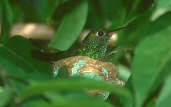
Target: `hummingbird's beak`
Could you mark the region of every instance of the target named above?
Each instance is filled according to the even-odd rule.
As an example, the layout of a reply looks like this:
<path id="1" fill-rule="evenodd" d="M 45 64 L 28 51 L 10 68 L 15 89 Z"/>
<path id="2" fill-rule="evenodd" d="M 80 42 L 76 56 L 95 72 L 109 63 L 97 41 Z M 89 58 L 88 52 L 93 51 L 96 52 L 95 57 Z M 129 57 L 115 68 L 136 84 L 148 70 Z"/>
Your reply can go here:
<path id="1" fill-rule="evenodd" d="M 120 31 L 129 29 L 135 27 L 134 25 L 129 25 L 124 27 L 123 27 L 111 30 L 109 30 L 107 31 L 110 37 L 111 36 L 115 34 L 118 32 L 120 32 Z"/>
<path id="2" fill-rule="evenodd" d="M 117 33 L 117 32 L 121 32 L 120 31 L 128 29 L 128 27 L 122 27 L 120 28 L 115 29 L 111 30 L 108 30 L 109 37 L 110 36 L 111 36 Z"/>

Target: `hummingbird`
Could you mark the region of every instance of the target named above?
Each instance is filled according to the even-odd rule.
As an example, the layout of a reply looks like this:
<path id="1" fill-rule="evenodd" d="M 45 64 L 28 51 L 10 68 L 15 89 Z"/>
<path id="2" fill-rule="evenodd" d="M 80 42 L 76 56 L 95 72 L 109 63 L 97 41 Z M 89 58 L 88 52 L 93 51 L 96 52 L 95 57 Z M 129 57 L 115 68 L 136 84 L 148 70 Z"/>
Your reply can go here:
<path id="1" fill-rule="evenodd" d="M 100 29 L 94 30 L 88 33 L 88 34 L 82 42 L 81 42 L 77 48 L 73 50 L 74 45 L 68 50 L 67 51 L 63 51 L 52 53 L 48 52 L 44 52 L 37 50 L 32 50 L 31 53 L 32 57 L 40 60 L 47 61 L 56 61 L 65 58 L 73 56 L 79 56 L 77 55 L 83 56 L 87 56 L 87 57 L 102 61 L 103 60 L 105 59 L 106 54 L 108 46 L 108 43 L 111 36 L 115 33 L 128 28 L 127 25 L 126 27 L 122 27 L 117 29 L 111 30 L 104 29 Z M 78 45 L 77 43 L 76 45 Z"/>

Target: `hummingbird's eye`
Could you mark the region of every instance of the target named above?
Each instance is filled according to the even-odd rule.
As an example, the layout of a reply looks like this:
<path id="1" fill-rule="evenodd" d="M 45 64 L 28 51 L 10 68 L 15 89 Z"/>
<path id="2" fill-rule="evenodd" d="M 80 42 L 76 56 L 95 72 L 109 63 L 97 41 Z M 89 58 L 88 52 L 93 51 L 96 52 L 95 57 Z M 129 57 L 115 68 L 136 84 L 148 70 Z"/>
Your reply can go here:
<path id="1" fill-rule="evenodd" d="M 106 34 L 102 31 L 98 31 L 96 34 L 96 36 L 98 36 L 100 37 Z"/>

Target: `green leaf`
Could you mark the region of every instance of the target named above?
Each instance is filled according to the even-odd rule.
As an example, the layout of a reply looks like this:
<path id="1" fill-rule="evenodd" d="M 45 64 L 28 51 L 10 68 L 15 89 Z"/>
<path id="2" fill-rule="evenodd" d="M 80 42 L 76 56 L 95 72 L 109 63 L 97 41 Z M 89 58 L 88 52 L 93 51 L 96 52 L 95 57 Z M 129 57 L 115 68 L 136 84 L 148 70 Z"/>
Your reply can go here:
<path id="1" fill-rule="evenodd" d="M 91 29 L 97 29 L 101 27 L 104 27 L 104 20 L 102 18 L 101 13 L 98 9 L 99 3 L 97 2 L 91 1 L 89 0 L 88 11 L 88 15 L 86 24 L 86 28 Z"/>
<path id="2" fill-rule="evenodd" d="M 170 86 L 171 80 L 171 74 L 166 80 L 163 88 L 158 99 L 157 100 L 157 106 L 155 107 L 169 107 L 167 106 L 171 105 L 171 84 Z"/>
<path id="3" fill-rule="evenodd" d="M 10 101 L 12 97 L 12 91 L 11 90 L 6 88 L 7 89 L 0 87 L 0 107 L 3 107 L 8 104 L 9 100 Z"/>
<path id="4" fill-rule="evenodd" d="M 24 102 L 22 105 L 22 107 L 39 107 L 39 106 L 36 106 L 37 105 L 41 104 L 41 105 L 47 105 L 49 103 L 45 99 L 42 98 L 34 98 Z M 35 106 L 34 106 L 35 105 Z M 49 106 L 48 107 L 49 107 Z"/>
<path id="5" fill-rule="evenodd" d="M 134 99 L 129 99 L 125 97 L 120 97 L 120 101 L 123 106 L 124 107 L 134 107 Z M 124 87 L 127 89 L 134 95 L 133 93 L 132 84 L 132 79 L 131 81 L 132 77 L 131 75 L 130 77 L 126 82 Z"/>
<path id="6" fill-rule="evenodd" d="M 61 93 L 63 92 L 59 93 L 53 92 L 49 92 L 45 93 L 45 97 L 51 101 L 51 102 L 56 103 L 64 103 L 67 101 L 65 100 L 70 101 L 74 101 L 75 100 L 76 101 L 80 99 L 85 100 L 94 100 L 94 98 L 89 96 L 84 92 L 75 92 L 71 91 L 73 92 L 67 92 Z"/>
<path id="7" fill-rule="evenodd" d="M 0 13 L 2 13 L 2 4 L 0 2 Z M 2 24 L 2 14 L 0 14 L 0 24 Z M 0 28 L 0 35 L 1 33 L 1 26 Z"/>
<path id="8" fill-rule="evenodd" d="M 150 31 L 148 31 L 150 34 L 155 33 L 157 33 L 164 29 L 165 29 L 171 25 L 171 20 L 170 22 L 171 16 L 171 12 L 169 12 L 160 17 L 156 20 L 152 22 L 150 28 L 148 30 Z"/>
<path id="9" fill-rule="evenodd" d="M 76 93 L 70 93 L 72 94 L 69 93 L 66 95 L 58 93 L 48 93 L 50 92 L 46 93 L 46 98 L 47 98 L 53 103 L 57 106 L 61 107 L 65 106 L 66 107 L 70 106 L 68 107 L 76 107 L 80 105 L 84 105 L 85 107 L 89 106 L 96 107 L 94 106 L 101 107 L 108 107 L 112 106 L 103 100 L 103 99 L 91 97 L 87 95 L 84 93 L 80 93 L 74 92 Z"/>
<path id="10" fill-rule="evenodd" d="M 160 89 L 160 88 L 163 84 L 167 76 L 170 75 L 171 72 L 170 71 L 171 67 L 170 69 L 171 61 L 171 57 L 169 60 L 162 71 L 159 75 L 158 78 L 160 79 L 157 79 L 153 85 L 152 89 L 150 90 L 156 90 Z"/>
<path id="11" fill-rule="evenodd" d="M 135 12 L 142 0 L 134 0 L 132 7 L 131 12 Z"/>
<path id="12" fill-rule="evenodd" d="M 124 22 L 123 24 L 126 14 L 126 10 L 123 6 L 122 4 L 122 0 L 98 0 L 101 11 L 96 11 L 101 13 L 98 14 L 101 14 L 106 25 L 108 26 L 110 25 L 110 29 L 118 28 L 122 26 L 123 26 Z M 98 7 L 97 9 L 99 10 Z M 109 25 L 107 25 L 108 23 Z"/>
<path id="13" fill-rule="evenodd" d="M 137 12 L 138 9 L 142 0 L 128 0 L 125 2 L 127 9 L 127 15 L 125 19 L 126 23 L 129 23 L 133 21 L 138 17 L 139 17 L 140 14 Z"/>
<path id="14" fill-rule="evenodd" d="M 80 3 L 81 4 L 74 6 L 76 7 L 73 7 L 71 11 L 65 15 L 56 33 L 56 35 L 52 41 L 50 42 L 49 46 L 53 48 L 56 48 L 60 50 L 66 50 L 74 43 L 81 32 L 85 24 L 87 16 L 88 9 L 88 5 L 87 0 L 85 0 Z"/>
<path id="15" fill-rule="evenodd" d="M 155 4 L 156 4 L 156 8 L 152 16 L 152 20 L 156 20 L 157 18 L 161 16 L 167 12 L 171 11 L 171 1 L 169 0 L 154 0 Z"/>
<path id="16" fill-rule="evenodd" d="M 132 98 L 132 100 L 125 98 L 121 97 L 120 100 L 120 101 L 123 106 L 121 107 L 134 107 L 133 104 L 134 104 L 134 100 Z"/>
<path id="17" fill-rule="evenodd" d="M 9 73 L 14 74 L 20 76 L 22 75 L 23 77 L 24 71 L 24 70 L 19 67 L 18 67 L 14 64 L 10 63 L 12 62 L 8 60 L 0 55 L 0 66 L 3 70 L 4 69 L 5 72 L 11 72 Z M 1 72 L 2 72 L 2 71 L 1 70 Z M 15 71 L 15 72 L 14 73 L 14 71 Z M 24 77 L 25 79 L 25 76 Z"/>
<path id="18" fill-rule="evenodd" d="M 151 99 L 153 100 L 149 102 L 145 107 L 156 107 L 156 103 L 155 99 Z"/>
<path id="19" fill-rule="evenodd" d="M 138 26 L 134 29 L 132 30 L 130 34 L 127 32 L 125 32 L 125 33 L 121 39 L 126 39 L 124 40 L 123 41 L 126 46 L 129 42 L 130 45 L 130 43 L 134 46 L 139 43 L 142 39 L 146 37 L 155 34 L 153 33 L 157 33 L 171 25 L 171 20 L 170 22 L 171 16 L 171 12 L 166 14 L 162 16 L 156 20 L 152 22 L 149 20 L 151 16 L 151 10 L 148 10 L 150 11 L 144 13 L 143 16 L 139 17 L 136 22 L 136 23 Z M 126 37 L 127 36 L 129 37 Z"/>
<path id="20" fill-rule="evenodd" d="M 31 106 L 36 107 L 81 107 L 79 106 L 84 107 L 112 107 L 109 103 L 103 102 L 98 102 L 98 100 L 92 101 L 82 101 L 81 99 L 77 101 L 67 101 L 64 103 L 57 103 L 47 104 L 49 103 L 44 104 L 40 103 L 32 103 Z"/>
<path id="21" fill-rule="evenodd" d="M 42 62 L 32 58 L 30 54 L 30 51 L 33 49 L 38 49 L 35 47 L 31 44 L 30 44 L 28 40 L 20 36 L 16 36 L 12 38 L 6 43 L 8 44 L 4 45 L 0 44 L 0 58 L 4 57 L 6 61 L 7 60 L 12 63 L 16 66 L 21 68 L 25 71 L 30 72 L 36 71 L 37 72 L 49 72 L 51 71 L 51 67 L 50 64 L 46 63 L 47 62 Z M 0 60 L 2 60 L 1 58 Z"/>
<path id="22" fill-rule="evenodd" d="M 15 90 L 15 91 L 17 94 L 21 92 L 19 91 L 22 90 L 22 89 L 23 88 L 19 87 L 27 82 L 28 84 L 28 82 L 27 78 L 28 80 L 30 76 L 26 73 L 25 74 L 24 70 L 19 67 L 17 67 L 17 66 L 13 64 L 9 61 L 2 57 L 0 57 L 0 68 L 2 68 L 1 72 L 0 70 L 0 75 L 4 74 L 4 78 L 3 76 L 4 79 L 3 84 L 8 85 L 9 85 L 10 82 L 10 88 L 11 90 Z M 16 80 L 18 81 L 15 81 Z"/>
<path id="23" fill-rule="evenodd" d="M 25 72 L 23 68 L 22 70 L 22 68 L 17 66 L 18 65 L 13 64 L 13 62 L 9 60 L 5 59 L 7 58 L 0 57 L 0 68 L 4 69 L 1 71 L 0 72 L 0 73 L 4 72 L 7 77 L 5 78 L 8 79 L 21 80 L 21 82 L 29 82 L 27 81 L 32 79 L 35 80 L 40 80 L 49 79 L 48 74 L 50 73 L 36 72 Z"/>
<path id="24" fill-rule="evenodd" d="M 2 28 L 1 31 L 0 42 L 5 43 L 7 42 L 8 38 L 9 34 L 8 36 L 10 28 L 10 27 L 13 22 L 13 16 L 12 9 L 11 8 L 8 0 L 2 0 L 2 4 L 1 7 L 2 5 L 2 10 L 0 12 L 2 12 L 2 15 L 0 19 L 1 19 Z"/>
<path id="25" fill-rule="evenodd" d="M 34 4 L 39 8 L 36 8 L 36 9 L 41 21 L 44 22 L 48 20 L 50 20 L 50 19 L 54 13 L 56 9 L 63 0 L 55 0 L 51 1 L 47 0 L 38 0 L 34 1 L 35 3 Z"/>
<path id="26" fill-rule="evenodd" d="M 2 70 L 0 70 L 0 75 L 3 74 L 4 74 L 4 79 L 3 84 L 8 85 L 10 84 L 10 89 L 15 90 L 15 93 L 18 95 L 20 95 L 21 91 L 27 86 L 31 79 L 32 80 L 42 80 L 49 79 L 49 75 L 47 73 L 39 72 L 25 72 L 22 68 L 17 66 L 9 60 L 5 59 L 7 58 L 0 57 L 0 68 L 2 68 Z"/>
<path id="27" fill-rule="evenodd" d="M 147 31 L 151 26 L 151 21 L 149 19 L 151 15 L 152 10 L 149 9 L 149 10 L 145 12 L 141 15 L 137 17 L 134 21 L 132 21 L 130 25 L 134 26 L 132 27 L 131 27 L 127 30 L 120 32 L 119 31 L 119 35 L 118 38 L 119 36 L 118 42 L 119 46 L 129 47 L 132 46 L 130 47 L 135 47 L 140 41 L 141 40 L 147 35 L 144 35 L 148 32 Z"/>
<path id="28" fill-rule="evenodd" d="M 170 48 L 171 35 L 170 37 L 171 26 L 166 29 L 164 29 L 161 31 L 157 33 L 153 34 L 141 41 L 139 45 L 137 46 L 135 55 L 132 66 L 132 73 L 133 79 L 132 77 L 133 82 L 133 86 L 135 93 L 135 97 L 136 107 L 141 107 L 143 103 L 148 96 L 155 82 L 158 78 L 157 78 L 162 71 L 164 69 L 171 57 L 171 46 Z"/>
<path id="29" fill-rule="evenodd" d="M 98 81 L 86 79 L 80 78 L 82 79 L 75 78 L 77 79 L 68 79 L 62 80 L 64 79 L 49 81 L 51 80 L 47 81 L 34 81 L 31 86 L 26 89 L 23 93 L 23 95 L 22 93 L 24 99 L 27 98 L 38 95 L 42 94 L 49 91 L 62 91 L 69 90 L 67 91 L 78 90 L 82 90 L 86 88 L 96 89 L 107 90 L 116 94 L 129 98 L 131 98 L 131 95 L 128 90 L 127 90 L 123 88 L 119 88 L 111 84 L 106 83 L 102 81 Z"/>

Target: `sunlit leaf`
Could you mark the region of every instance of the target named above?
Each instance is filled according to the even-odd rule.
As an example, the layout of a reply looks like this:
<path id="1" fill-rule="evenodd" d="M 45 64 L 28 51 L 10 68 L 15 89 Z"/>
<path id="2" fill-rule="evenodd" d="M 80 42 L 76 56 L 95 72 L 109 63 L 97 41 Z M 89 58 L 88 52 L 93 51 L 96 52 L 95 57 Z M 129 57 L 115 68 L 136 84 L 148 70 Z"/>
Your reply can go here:
<path id="1" fill-rule="evenodd" d="M 156 7 L 156 8 L 152 16 L 152 20 L 155 20 L 159 17 L 167 12 L 171 11 L 171 1 L 169 0 L 154 0 Z"/>

